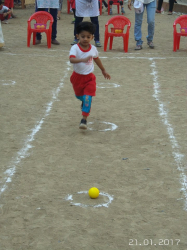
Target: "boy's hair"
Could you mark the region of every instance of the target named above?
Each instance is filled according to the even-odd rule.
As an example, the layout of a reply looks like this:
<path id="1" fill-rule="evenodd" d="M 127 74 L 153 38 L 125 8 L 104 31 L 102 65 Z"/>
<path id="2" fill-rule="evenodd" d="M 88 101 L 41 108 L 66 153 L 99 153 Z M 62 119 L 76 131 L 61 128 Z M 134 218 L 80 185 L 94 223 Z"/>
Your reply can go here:
<path id="1" fill-rule="evenodd" d="M 90 22 L 84 21 L 86 22 L 82 22 L 77 25 L 76 29 L 76 33 L 79 34 L 83 31 L 86 31 L 93 35 L 94 35 L 95 31 L 95 25 L 91 22 Z"/>
<path id="2" fill-rule="evenodd" d="M 3 4 L 2 1 L 3 0 L 0 0 L 0 5 Z"/>

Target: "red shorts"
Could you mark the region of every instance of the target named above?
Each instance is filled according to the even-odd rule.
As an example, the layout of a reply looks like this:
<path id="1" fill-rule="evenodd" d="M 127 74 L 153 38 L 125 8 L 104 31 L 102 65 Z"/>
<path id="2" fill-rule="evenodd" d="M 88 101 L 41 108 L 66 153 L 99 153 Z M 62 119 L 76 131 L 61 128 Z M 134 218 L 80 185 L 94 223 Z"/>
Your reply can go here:
<path id="1" fill-rule="evenodd" d="M 14 7 L 14 0 L 5 0 L 4 2 L 4 6 L 8 7 L 10 9 Z"/>
<path id="2" fill-rule="evenodd" d="M 70 78 L 70 80 L 73 86 L 74 91 L 76 96 L 81 96 L 86 95 L 95 96 L 96 88 L 96 78 L 94 74 L 92 73 L 91 73 L 87 75 L 82 75 L 75 72 L 73 72 Z"/>

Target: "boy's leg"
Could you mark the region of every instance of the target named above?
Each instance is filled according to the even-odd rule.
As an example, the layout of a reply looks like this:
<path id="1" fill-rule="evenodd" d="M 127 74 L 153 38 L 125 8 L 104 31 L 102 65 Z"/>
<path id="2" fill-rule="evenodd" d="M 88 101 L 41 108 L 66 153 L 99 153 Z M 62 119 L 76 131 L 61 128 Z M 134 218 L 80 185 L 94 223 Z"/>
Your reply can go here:
<path id="1" fill-rule="evenodd" d="M 121 8 L 121 13 L 124 14 L 125 13 L 123 3 L 123 1 L 119 1 Z"/>
<path id="2" fill-rule="evenodd" d="M 82 108 L 82 116 L 83 116 L 80 123 L 79 128 L 82 129 L 87 129 L 87 118 L 89 115 L 91 108 L 92 96 L 86 95 L 82 96 L 76 96 L 76 98 L 80 100 L 81 102 L 82 100 L 81 110 Z"/>
<path id="3" fill-rule="evenodd" d="M 110 11 L 110 15 L 112 15 L 112 9 L 113 1 L 109 1 Z"/>
<path id="4" fill-rule="evenodd" d="M 10 15 L 6 15 L 4 18 L 4 20 L 8 21 L 6 20 L 8 20 L 8 16 Z M 8 11 L 9 10 L 4 10 L 3 13 L 7 13 Z"/>

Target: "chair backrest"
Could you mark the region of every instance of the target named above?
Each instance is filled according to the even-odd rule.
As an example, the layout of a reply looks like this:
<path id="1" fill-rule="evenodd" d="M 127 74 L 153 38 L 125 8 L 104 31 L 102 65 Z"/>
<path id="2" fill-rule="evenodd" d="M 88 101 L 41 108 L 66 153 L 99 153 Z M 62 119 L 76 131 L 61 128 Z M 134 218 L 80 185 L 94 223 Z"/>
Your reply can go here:
<path id="1" fill-rule="evenodd" d="M 110 24 L 112 24 L 114 28 L 119 28 L 123 29 L 127 24 L 130 28 L 131 24 L 130 20 L 126 17 L 124 16 L 123 16 L 115 16 L 111 18 L 110 18 L 106 24 L 104 25 L 107 26 Z"/>
<path id="2" fill-rule="evenodd" d="M 177 24 L 178 24 L 182 27 L 180 28 L 187 28 L 187 15 L 181 15 L 183 16 L 179 16 L 178 19 L 177 17 L 173 24 L 175 26 Z"/>
<path id="3" fill-rule="evenodd" d="M 28 22 L 31 22 L 32 20 L 36 20 L 36 23 L 41 23 L 46 24 L 48 20 L 49 21 L 50 19 L 50 22 L 53 22 L 53 18 L 51 14 L 45 11 L 40 11 L 36 12 L 30 16 L 30 19 L 29 17 Z"/>

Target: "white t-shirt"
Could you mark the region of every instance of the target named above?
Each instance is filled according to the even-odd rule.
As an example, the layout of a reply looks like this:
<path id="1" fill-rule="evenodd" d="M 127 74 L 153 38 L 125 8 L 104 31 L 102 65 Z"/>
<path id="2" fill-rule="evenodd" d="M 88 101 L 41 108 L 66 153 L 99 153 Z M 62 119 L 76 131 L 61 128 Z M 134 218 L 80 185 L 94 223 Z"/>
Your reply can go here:
<path id="1" fill-rule="evenodd" d="M 94 66 L 93 59 L 97 59 L 98 57 L 98 52 L 95 46 L 90 44 L 90 46 L 88 50 L 83 50 L 80 46 L 79 44 L 76 44 L 72 46 L 69 54 L 69 57 L 80 58 L 78 59 L 89 57 L 87 56 L 92 56 L 92 59 L 86 63 L 85 62 L 75 63 L 73 65 L 74 70 L 76 73 L 86 75 L 94 71 Z"/>
<path id="2" fill-rule="evenodd" d="M 85 0 L 75 0 L 75 4 L 76 16 L 81 17 L 95 17 L 100 15 L 99 11 L 99 7 L 98 0 L 93 0 L 89 1 Z"/>
<path id="3" fill-rule="evenodd" d="M 4 10 L 9 10 L 9 8 L 5 6 L 3 6 L 1 10 L 0 8 L 0 14 L 3 14 L 4 12 Z"/>
<path id="4" fill-rule="evenodd" d="M 59 8 L 59 0 L 37 0 L 37 7 L 40 8 Z"/>

